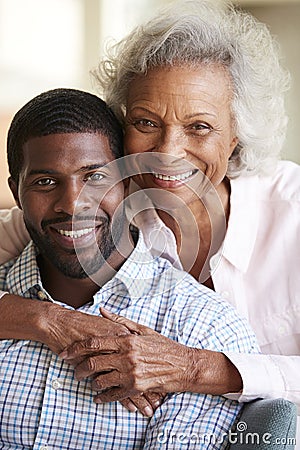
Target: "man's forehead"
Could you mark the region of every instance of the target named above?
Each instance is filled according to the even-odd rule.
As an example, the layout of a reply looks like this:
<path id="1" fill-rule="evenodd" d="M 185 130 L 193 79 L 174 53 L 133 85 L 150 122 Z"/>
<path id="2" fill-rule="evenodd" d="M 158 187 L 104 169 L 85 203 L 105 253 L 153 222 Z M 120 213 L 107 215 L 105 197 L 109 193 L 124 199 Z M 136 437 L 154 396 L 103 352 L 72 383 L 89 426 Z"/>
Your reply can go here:
<path id="1" fill-rule="evenodd" d="M 23 153 L 25 165 L 32 167 L 37 165 L 43 167 L 50 165 L 56 166 L 59 165 L 70 165 L 76 167 L 104 166 L 115 159 L 110 148 L 109 142 L 107 137 L 100 133 L 62 133 L 60 134 L 55 134 L 39 137 L 34 137 L 28 140 L 23 146 Z"/>

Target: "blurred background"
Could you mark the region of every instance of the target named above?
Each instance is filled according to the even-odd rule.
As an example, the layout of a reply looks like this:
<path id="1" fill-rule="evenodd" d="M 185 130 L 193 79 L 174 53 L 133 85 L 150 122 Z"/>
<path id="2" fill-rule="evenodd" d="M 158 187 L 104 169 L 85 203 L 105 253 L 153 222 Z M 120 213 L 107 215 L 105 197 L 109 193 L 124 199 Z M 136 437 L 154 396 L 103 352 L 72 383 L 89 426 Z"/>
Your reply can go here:
<path id="1" fill-rule="evenodd" d="M 7 186 L 6 141 L 7 130 L 14 114 L 20 107 L 34 96 L 46 90 L 58 87 L 69 87 L 78 88 L 97 93 L 96 89 L 89 74 L 90 69 L 94 68 L 103 54 L 106 43 L 112 39 L 117 40 L 121 38 L 143 19 L 148 18 L 162 3 L 172 3 L 172 0 L 0 0 L 0 208 L 10 207 L 14 202 Z M 240 0 L 234 2 L 267 24 L 280 43 L 283 57 L 283 63 L 292 73 L 292 88 L 287 98 L 287 108 L 290 119 L 287 138 L 284 149 L 283 157 L 300 163 L 300 108 L 300 66 L 299 62 L 300 48 L 300 0 Z"/>

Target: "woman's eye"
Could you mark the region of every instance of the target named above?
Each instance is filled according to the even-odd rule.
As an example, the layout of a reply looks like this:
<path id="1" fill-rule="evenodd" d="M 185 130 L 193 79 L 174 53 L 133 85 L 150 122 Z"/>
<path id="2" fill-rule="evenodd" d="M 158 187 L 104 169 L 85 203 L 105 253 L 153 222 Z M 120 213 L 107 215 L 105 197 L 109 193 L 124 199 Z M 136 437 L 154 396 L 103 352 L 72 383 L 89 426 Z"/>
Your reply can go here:
<path id="1" fill-rule="evenodd" d="M 141 131 L 155 131 L 153 130 L 157 128 L 157 126 L 155 123 L 148 119 L 141 119 L 137 120 L 134 120 L 133 125 L 134 123 L 135 128 Z"/>
<path id="2" fill-rule="evenodd" d="M 191 124 L 190 129 L 193 131 L 195 131 L 201 134 L 203 134 L 208 132 L 212 130 L 212 127 L 209 125 L 205 123 L 196 123 L 192 125 Z"/>

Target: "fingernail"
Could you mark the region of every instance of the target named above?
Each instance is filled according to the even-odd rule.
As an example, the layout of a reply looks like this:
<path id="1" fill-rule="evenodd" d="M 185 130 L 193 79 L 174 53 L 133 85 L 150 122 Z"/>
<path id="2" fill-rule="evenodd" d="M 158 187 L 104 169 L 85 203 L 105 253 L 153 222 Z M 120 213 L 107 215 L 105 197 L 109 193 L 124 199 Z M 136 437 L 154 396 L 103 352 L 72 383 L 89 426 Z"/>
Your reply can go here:
<path id="1" fill-rule="evenodd" d="M 148 406 L 143 409 L 143 414 L 148 417 L 152 417 L 153 413 L 153 411 L 151 407 Z"/>
<path id="2" fill-rule="evenodd" d="M 132 404 L 133 405 L 128 405 L 128 410 L 133 413 L 137 412 L 137 408 Z"/>
<path id="3" fill-rule="evenodd" d="M 154 407 L 156 408 L 160 406 L 162 402 L 161 400 L 158 400 L 154 402 Z"/>
<path id="4" fill-rule="evenodd" d="M 61 352 L 58 356 L 58 357 L 62 359 L 66 359 L 68 356 L 68 352 L 64 350 L 64 351 Z"/>

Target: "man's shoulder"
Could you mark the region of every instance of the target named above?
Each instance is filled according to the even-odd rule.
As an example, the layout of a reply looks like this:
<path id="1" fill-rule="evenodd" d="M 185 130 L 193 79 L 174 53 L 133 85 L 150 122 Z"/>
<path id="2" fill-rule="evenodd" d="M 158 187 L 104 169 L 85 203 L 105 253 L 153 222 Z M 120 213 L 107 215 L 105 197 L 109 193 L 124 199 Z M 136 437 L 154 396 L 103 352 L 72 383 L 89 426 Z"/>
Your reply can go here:
<path id="1" fill-rule="evenodd" d="M 189 274 L 173 267 L 170 262 L 159 258 L 158 262 L 165 270 L 168 266 L 168 279 L 169 283 L 165 292 L 162 293 L 163 299 L 167 298 L 167 314 L 176 317 L 177 340 L 186 345 L 195 346 L 199 348 L 207 348 L 220 351 L 224 349 L 232 351 L 252 351 L 257 350 L 255 338 L 253 332 L 244 319 L 240 317 L 234 308 L 218 294 L 214 291 L 201 284 Z"/>
<path id="2" fill-rule="evenodd" d="M 31 240 L 29 243 L 21 253 L 20 255 L 12 258 L 8 261 L 0 265 L 0 290 L 9 290 L 19 285 L 20 281 L 24 282 L 27 276 L 27 269 L 29 273 L 32 268 L 36 266 L 36 251 L 34 245 Z"/>
<path id="3" fill-rule="evenodd" d="M 6 290 L 7 288 L 7 276 L 11 269 L 12 269 L 18 258 L 19 257 L 15 257 L 0 265 L 0 289 L 2 290 Z"/>
<path id="4" fill-rule="evenodd" d="M 158 278 L 164 281 L 159 284 L 165 285 L 165 292 L 162 293 L 169 296 L 171 302 L 176 301 L 178 308 L 195 308 L 198 310 L 204 308 L 212 309 L 215 311 L 219 311 L 232 308 L 226 301 L 222 299 L 220 295 L 199 282 L 190 274 L 182 270 L 175 268 L 170 261 L 162 257 L 156 259 Z"/>

